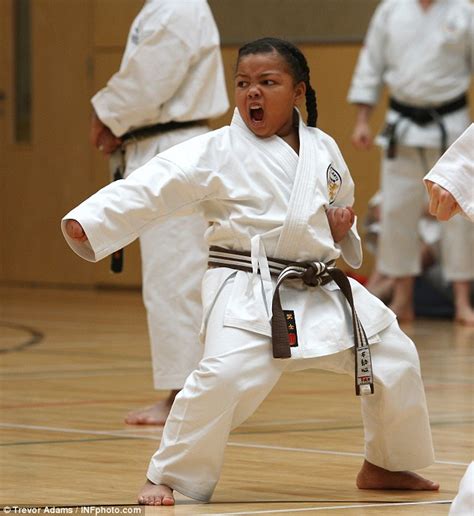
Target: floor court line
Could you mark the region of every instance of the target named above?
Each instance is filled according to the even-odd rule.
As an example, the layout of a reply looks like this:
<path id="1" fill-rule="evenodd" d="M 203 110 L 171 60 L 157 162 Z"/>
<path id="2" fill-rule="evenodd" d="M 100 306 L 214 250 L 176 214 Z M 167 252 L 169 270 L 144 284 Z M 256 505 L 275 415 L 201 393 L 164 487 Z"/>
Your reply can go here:
<path id="1" fill-rule="evenodd" d="M 449 500 L 424 501 L 418 502 L 402 502 L 380 503 L 366 504 L 344 505 L 334 506 L 316 507 L 283 509 L 265 510 L 254 511 L 236 512 L 216 513 L 203 514 L 202 516 L 238 516 L 264 514 L 276 514 L 304 512 L 313 511 L 350 509 L 371 508 L 391 508 L 395 506 L 403 506 L 449 504 L 454 500 Z"/>
<path id="2" fill-rule="evenodd" d="M 68 428 L 43 426 L 39 425 L 32 425 L 9 423 L 0 423 L 0 428 L 9 428 L 48 431 L 52 432 L 71 433 L 95 435 L 114 436 L 118 436 L 141 439 L 152 440 L 159 440 L 161 437 L 161 432 L 154 435 L 141 434 L 129 432 L 123 429 L 114 431 L 114 430 L 107 431 L 74 429 Z M 277 451 L 308 453 L 327 455 L 344 456 L 362 457 L 365 455 L 361 453 L 303 448 L 286 447 L 270 445 L 266 445 L 257 443 L 242 443 L 230 441 L 226 445 L 235 447 L 265 449 L 269 449 Z M 467 462 L 447 461 L 440 461 L 436 460 L 435 464 L 441 464 L 466 467 L 471 463 Z"/>

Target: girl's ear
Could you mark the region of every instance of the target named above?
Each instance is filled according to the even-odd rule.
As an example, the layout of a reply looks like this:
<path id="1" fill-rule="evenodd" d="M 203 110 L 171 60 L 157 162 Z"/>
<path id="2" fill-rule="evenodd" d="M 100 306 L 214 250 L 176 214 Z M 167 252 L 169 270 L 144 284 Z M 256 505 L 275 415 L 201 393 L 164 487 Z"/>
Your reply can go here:
<path id="1" fill-rule="evenodd" d="M 301 100 L 305 97 L 306 93 L 306 85 L 304 81 L 300 81 L 295 87 L 295 94 L 294 101 L 295 105 L 299 104 Z"/>

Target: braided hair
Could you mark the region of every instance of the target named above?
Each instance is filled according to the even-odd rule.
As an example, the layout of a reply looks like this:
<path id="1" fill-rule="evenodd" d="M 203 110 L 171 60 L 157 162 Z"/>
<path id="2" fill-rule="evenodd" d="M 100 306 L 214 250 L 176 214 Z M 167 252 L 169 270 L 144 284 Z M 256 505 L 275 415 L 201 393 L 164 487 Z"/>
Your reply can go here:
<path id="1" fill-rule="evenodd" d="M 316 126 L 318 114 L 317 107 L 316 94 L 310 83 L 310 72 L 307 61 L 304 55 L 296 46 L 289 42 L 281 39 L 270 37 L 266 37 L 247 43 L 239 49 L 237 64 L 242 57 L 253 54 L 271 53 L 275 51 L 284 58 L 289 67 L 295 83 L 304 82 L 306 86 L 306 109 L 308 114 L 307 125 L 314 127 Z"/>

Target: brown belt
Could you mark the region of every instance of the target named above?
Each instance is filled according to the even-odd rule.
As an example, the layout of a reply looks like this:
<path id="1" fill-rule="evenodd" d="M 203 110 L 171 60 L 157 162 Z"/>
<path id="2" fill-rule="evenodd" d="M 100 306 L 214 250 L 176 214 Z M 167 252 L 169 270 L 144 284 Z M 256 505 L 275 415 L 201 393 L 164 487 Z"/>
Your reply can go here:
<path id="1" fill-rule="evenodd" d="M 293 262 L 274 258 L 268 258 L 270 273 L 278 278 L 272 300 L 272 345 L 274 358 L 291 358 L 291 348 L 287 322 L 281 303 L 279 289 L 283 282 L 290 279 L 301 279 L 306 286 L 315 287 L 334 281 L 339 287 L 351 309 L 354 337 L 355 365 L 355 389 L 357 395 L 373 394 L 374 390 L 370 349 L 366 335 L 355 309 L 350 282 L 344 272 L 334 266 L 334 262 L 327 264 L 316 261 Z M 209 253 L 209 267 L 227 267 L 252 273 L 252 266 L 250 253 L 243 251 L 235 251 L 215 246 L 211 246 Z"/>

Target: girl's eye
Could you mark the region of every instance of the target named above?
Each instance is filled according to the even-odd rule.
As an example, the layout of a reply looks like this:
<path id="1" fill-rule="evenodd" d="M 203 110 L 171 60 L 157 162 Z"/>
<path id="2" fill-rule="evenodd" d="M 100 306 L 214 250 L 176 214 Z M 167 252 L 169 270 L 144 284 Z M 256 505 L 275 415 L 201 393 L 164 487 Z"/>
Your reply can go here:
<path id="1" fill-rule="evenodd" d="M 237 87 L 240 88 L 244 88 L 248 86 L 248 82 L 246 81 L 237 81 Z"/>
<path id="2" fill-rule="evenodd" d="M 275 81 L 274 80 L 266 79 L 268 80 L 264 80 L 263 83 L 264 85 L 268 85 L 270 86 L 275 84 Z"/>

